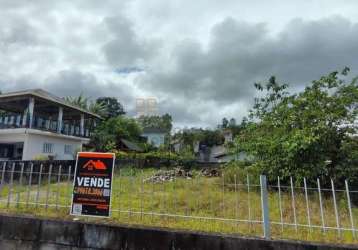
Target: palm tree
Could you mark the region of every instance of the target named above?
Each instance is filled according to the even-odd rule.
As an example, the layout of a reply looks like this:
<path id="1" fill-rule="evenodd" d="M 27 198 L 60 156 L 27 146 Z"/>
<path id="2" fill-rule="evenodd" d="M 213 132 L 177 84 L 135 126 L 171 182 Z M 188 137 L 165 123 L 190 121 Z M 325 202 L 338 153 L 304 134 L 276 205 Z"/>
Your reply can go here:
<path id="1" fill-rule="evenodd" d="M 88 106 L 89 98 L 85 97 L 82 92 L 78 97 L 69 96 L 64 98 L 66 102 L 70 104 L 86 110 L 88 109 Z"/>
<path id="2" fill-rule="evenodd" d="M 106 107 L 103 103 L 98 103 L 94 101 L 90 101 L 88 106 L 88 110 L 93 113 L 95 113 L 103 117 L 106 116 L 107 112 Z"/>
<path id="3" fill-rule="evenodd" d="M 97 103 L 94 101 L 90 100 L 90 98 L 84 96 L 82 92 L 79 96 L 75 97 L 69 96 L 64 98 L 65 101 L 70 104 L 89 111 L 93 113 L 95 113 L 101 116 L 104 116 L 106 113 L 105 105 L 104 105 L 101 103 Z"/>

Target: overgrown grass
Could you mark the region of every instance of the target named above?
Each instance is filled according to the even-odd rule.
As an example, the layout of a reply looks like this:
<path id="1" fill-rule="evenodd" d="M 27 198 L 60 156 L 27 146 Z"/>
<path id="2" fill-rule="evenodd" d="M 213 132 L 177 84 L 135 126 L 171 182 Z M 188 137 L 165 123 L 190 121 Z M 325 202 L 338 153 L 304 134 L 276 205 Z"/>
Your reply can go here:
<path id="1" fill-rule="evenodd" d="M 112 213 L 110 219 L 104 219 L 80 217 L 79 220 L 112 223 L 119 223 L 133 225 L 143 225 L 200 231 L 262 236 L 260 188 L 253 179 L 249 191 L 244 178 L 238 178 L 236 185 L 231 181 L 220 178 L 209 178 L 197 176 L 191 179 L 178 178 L 171 182 L 154 183 L 146 180 L 157 170 L 150 169 L 142 170 L 125 168 L 121 170 L 121 175 L 116 174 L 113 181 L 112 204 Z M 63 176 L 58 184 L 56 175 L 49 186 L 46 173 L 44 173 L 41 187 L 33 183 L 30 188 L 25 180 L 26 185 L 13 184 L 11 191 L 8 185 L 2 187 L 0 209 L 4 212 L 70 219 L 69 210 L 72 188 L 72 183 L 66 182 L 67 176 Z M 272 238 L 278 238 L 353 244 L 358 242 L 352 237 L 352 232 L 343 230 L 339 233 L 334 229 L 327 229 L 325 232 L 318 228 L 312 228 L 290 225 L 281 225 L 278 193 L 276 187 L 270 187 L 269 193 L 270 220 L 275 223 L 271 224 Z M 308 225 L 304 190 L 295 187 L 295 206 L 297 224 Z M 284 223 L 294 224 L 294 213 L 291 194 L 289 187 L 282 187 L 282 215 Z M 322 194 L 325 226 L 336 227 L 336 221 L 331 193 L 327 190 Z M 346 197 L 344 193 L 340 191 L 336 193 L 338 206 L 340 227 L 349 229 L 351 227 Z M 312 225 L 322 226 L 318 193 L 312 190 L 309 193 L 309 206 Z M 353 206 L 354 221 L 358 222 L 358 208 Z"/>

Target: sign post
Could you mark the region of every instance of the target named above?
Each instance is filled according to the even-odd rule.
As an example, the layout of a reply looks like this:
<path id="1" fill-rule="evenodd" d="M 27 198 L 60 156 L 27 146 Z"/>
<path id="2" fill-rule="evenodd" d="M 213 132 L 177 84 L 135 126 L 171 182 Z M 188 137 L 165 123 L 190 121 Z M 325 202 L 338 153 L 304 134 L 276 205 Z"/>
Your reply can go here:
<path id="1" fill-rule="evenodd" d="M 80 152 L 77 156 L 76 168 L 75 169 L 73 189 L 71 211 L 71 215 L 81 216 L 90 216 L 109 217 L 110 215 L 111 196 L 113 175 L 115 159 L 115 154 L 109 153 Z"/>

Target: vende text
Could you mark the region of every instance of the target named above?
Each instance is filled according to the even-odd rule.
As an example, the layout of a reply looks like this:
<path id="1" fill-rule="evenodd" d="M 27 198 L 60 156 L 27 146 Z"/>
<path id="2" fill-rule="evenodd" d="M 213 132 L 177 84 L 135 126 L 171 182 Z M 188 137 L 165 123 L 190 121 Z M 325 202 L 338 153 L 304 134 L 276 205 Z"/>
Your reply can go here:
<path id="1" fill-rule="evenodd" d="M 110 188 L 110 179 L 108 178 L 89 177 L 88 177 L 77 177 L 77 184 L 78 186 L 91 187 L 108 188 Z"/>

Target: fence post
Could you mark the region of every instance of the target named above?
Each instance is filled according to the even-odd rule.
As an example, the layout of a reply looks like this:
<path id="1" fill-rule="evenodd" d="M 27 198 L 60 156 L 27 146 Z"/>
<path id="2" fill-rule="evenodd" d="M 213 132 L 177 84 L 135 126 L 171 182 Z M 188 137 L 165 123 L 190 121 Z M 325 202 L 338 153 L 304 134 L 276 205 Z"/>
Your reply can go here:
<path id="1" fill-rule="evenodd" d="M 354 226 L 354 222 L 352 210 L 350 195 L 350 192 L 348 182 L 349 181 L 345 180 L 346 193 L 347 197 L 348 206 L 350 218 L 351 225 L 353 238 L 355 239 L 356 237 L 356 231 Z"/>
<path id="2" fill-rule="evenodd" d="M 267 184 L 267 180 L 265 175 L 260 175 L 261 196 L 261 198 L 262 216 L 263 224 L 263 230 L 264 234 L 263 236 L 267 239 L 269 239 L 271 235 L 270 232 L 270 225 L 269 212 L 268 197 Z"/>

